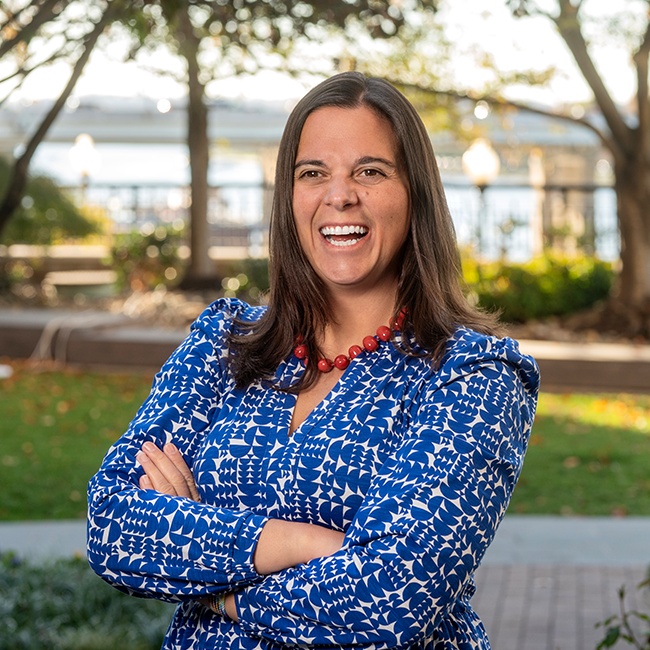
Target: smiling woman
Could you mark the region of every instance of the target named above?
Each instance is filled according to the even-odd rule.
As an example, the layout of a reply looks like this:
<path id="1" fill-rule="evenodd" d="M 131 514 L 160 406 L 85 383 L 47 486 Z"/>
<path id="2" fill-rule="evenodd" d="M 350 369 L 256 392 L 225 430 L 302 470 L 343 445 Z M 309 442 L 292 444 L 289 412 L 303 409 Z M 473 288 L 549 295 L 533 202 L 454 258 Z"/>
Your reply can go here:
<path id="1" fill-rule="evenodd" d="M 279 647 L 464 649 L 489 647 L 484 629 L 468 603 L 474 591 L 473 575 L 505 511 L 520 472 L 534 414 L 539 378 L 536 364 L 510 339 L 497 339 L 495 320 L 471 308 L 460 291 L 458 251 L 429 137 L 413 106 L 387 82 L 346 72 L 322 83 L 301 99 L 288 120 L 279 151 L 271 229 L 270 297 L 268 307 L 254 308 L 235 300 L 220 300 L 207 309 L 156 378 L 152 392 L 125 435 L 111 449 L 89 487 L 88 559 L 103 578 L 130 593 L 180 602 L 163 647 L 268 650 Z"/>

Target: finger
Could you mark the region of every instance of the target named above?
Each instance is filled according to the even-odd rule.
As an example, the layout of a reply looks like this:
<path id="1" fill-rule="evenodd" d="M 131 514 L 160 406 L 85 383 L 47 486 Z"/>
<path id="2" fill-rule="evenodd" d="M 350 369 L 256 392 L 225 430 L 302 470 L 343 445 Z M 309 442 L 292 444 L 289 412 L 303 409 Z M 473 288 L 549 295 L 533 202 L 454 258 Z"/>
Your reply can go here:
<path id="1" fill-rule="evenodd" d="M 178 496 L 174 486 L 158 468 L 149 456 L 144 452 L 139 452 L 136 457 L 151 485 L 150 489 L 172 496 Z"/>
<path id="2" fill-rule="evenodd" d="M 163 477 L 165 481 L 172 485 L 177 496 L 192 498 L 189 487 L 183 475 L 167 455 L 154 444 L 150 442 L 146 442 L 143 446 L 143 451 L 152 462 Z M 146 472 L 150 477 L 153 481 L 153 476 L 148 472 Z M 154 487 L 156 485 L 154 480 Z"/>
<path id="3" fill-rule="evenodd" d="M 141 489 L 146 490 L 152 490 L 154 489 L 150 479 L 149 478 L 145 473 L 144 475 L 140 477 L 139 481 L 139 485 Z"/>
<path id="4" fill-rule="evenodd" d="M 191 498 L 199 503 L 200 499 L 192 473 L 180 452 L 173 443 L 167 443 L 163 449 L 164 452 L 182 475 L 190 492 Z"/>

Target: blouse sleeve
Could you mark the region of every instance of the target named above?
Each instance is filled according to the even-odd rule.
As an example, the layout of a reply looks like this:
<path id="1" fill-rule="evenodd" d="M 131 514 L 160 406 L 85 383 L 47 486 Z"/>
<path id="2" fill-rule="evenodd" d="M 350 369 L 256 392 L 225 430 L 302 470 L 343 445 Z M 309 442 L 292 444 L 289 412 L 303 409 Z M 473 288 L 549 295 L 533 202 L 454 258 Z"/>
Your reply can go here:
<path id="1" fill-rule="evenodd" d="M 99 471 L 90 481 L 87 544 L 88 561 L 97 574 L 117 587 L 136 595 L 145 595 L 168 600 L 178 600 L 197 596 L 262 579 L 253 568 L 252 555 L 266 518 L 244 511 L 233 511 L 141 489 L 138 482 L 144 472 L 135 457 L 146 440 L 161 446 L 173 440 L 190 467 L 208 424 L 217 407 L 224 383 L 219 340 L 223 338 L 224 325 L 230 316 L 225 306 L 216 303 L 205 311 L 193 326 L 189 336 L 173 354 L 155 378 L 151 393 L 136 415 L 126 434 L 110 448 Z"/>
<path id="2" fill-rule="evenodd" d="M 236 596 L 240 624 L 245 631 L 280 643 L 350 647 L 362 645 L 377 648 L 405 648 L 431 636 L 471 580 L 503 516 L 521 469 L 536 404 L 538 373 L 534 360 L 519 354 L 514 343 L 495 342 L 477 354 L 471 352 L 442 368 L 423 389 L 414 411 L 405 437 L 374 479 L 338 553 L 276 574 L 243 590 Z"/>

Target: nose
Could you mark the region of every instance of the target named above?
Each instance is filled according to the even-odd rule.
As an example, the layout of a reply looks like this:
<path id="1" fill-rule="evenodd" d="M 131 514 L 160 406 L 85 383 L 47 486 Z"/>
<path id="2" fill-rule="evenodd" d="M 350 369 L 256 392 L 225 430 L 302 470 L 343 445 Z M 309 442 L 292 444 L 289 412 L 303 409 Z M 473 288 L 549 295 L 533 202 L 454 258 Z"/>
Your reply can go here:
<path id="1" fill-rule="evenodd" d="M 354 188 L 352 179 L 340 177 L 333 177 L 330 181 L 327 188 L 324 199 L 326 205 L 330 206 L 337 210 L 344 210 L 349 207 L 356 204 L 358 200 L 356 189 Z"/>

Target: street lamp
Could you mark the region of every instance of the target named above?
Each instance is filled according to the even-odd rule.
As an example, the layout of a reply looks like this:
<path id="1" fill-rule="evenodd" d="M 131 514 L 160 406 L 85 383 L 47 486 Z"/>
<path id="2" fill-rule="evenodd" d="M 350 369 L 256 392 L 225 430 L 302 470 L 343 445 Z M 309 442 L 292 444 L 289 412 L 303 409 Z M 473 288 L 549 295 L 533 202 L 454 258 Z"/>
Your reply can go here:
<path id="1" fill-rule="evenodd" d="M 466 150 L 462 157 L 463 170 L 471 179 L 474 185 L 480 190 L 480 200 L 477 227 L 477 236 L 479 252 L 482 252 L 483 245 L 482 238 L 482 222 L 485 216 L 485 206 L 484 193 L 486 189 L 495 179 L 498 175 L 500 170 L 500 163 L 499 156 L 486 139 L 479 138 Z"/>
<path id="2" fill-rule="evenodd" d="M 75 141 L 75 145 L 69 150 L 69 158 L 73 168 L 81 177 L 82 181 L 82 197 L 85 197 L 85 193 L 88 186 L 88 181 L 90 174 L 98 172 L 100 161 L 99 155 L 95 147 L 93 139 L 90 135 L 83 133 L 78 135 Z"/>

